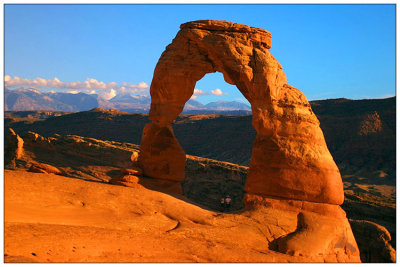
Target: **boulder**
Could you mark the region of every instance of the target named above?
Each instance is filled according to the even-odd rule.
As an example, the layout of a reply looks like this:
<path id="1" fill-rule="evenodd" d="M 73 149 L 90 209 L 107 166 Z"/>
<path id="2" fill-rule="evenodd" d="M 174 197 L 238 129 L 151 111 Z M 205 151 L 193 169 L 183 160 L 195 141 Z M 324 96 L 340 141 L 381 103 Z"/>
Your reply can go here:
<path id="1" fill-rule="evenodd" d="M 118 176 L 114 177 L 110 180 L 109 181 L 110 184 L 119 185 L 136 188 L 138 188 L 143 187 L 139 184 L 142 178 L 138 176 L 142 176 L 143 172 L 140 168 L 136 167 L 134 169 L 130 168 L 125 168 L 121 169 L 120 173 Z"/>
<path id="2" fill-rule="evenodd" d="M 40 163 L 33 163 L 29 169 L 27 170 L 31 172 L 42 173 L 51 173 L 59 175 L 62 175 L 62 171 L 58 169 L 58 168 L 48 164 Z"/>
<path id="3" fill-rule="evenodd" d="M 132 169 L 128 168 L 121 169 L 121 174 L 126 175 L 133 175 L 140 176 L 144 173 L 143 172 L 140 168 L 135 167 L 137 168 Z"/>
<path id="4" fill-rule="evenodd" d="M 139 184 L 140 180 L 140 177 L 133 175 L 124 175 L 122 174 L 118 176 L 113 178 L 109 181 L 110 184 L 136 188 L 140 188 L 143 187 Z"/>
<path id="5" fill-rule="evenodd" d="M 396 252 L 390 244 L 391 236 L 387 229 L 383 226 L 369 221 L 361 220 L 349 220 L 360 251 L 360 255 L 362 262 L 377 263 L 396 263 Z"/>
<path id="6" fill-rule="evenodd" d="M 132 163 L 132 168 L 134 169 L 139 168 L 140 170 L 139 163 L 139 153 L 135 151 L 133 151 L 130 159 Z"/>

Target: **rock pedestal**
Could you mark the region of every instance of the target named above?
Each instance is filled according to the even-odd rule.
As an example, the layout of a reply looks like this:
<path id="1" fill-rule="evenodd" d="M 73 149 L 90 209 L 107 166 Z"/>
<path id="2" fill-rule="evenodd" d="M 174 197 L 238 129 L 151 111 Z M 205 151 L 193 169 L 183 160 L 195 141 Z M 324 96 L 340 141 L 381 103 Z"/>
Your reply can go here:
<path id="1" fill-rule="evenodd" d="M 184 175 L 186 155 L 176 139 L 173 132 L 171 124 L 169 123 L 163 125 L 156 122 L 153 122 L 146 125 L 143 131 L 141 146 L 141 152 L 139 155 L 139 165 L 145 175 L 150 177 L 177 181 L 181 181 L 184 179 Z"/>
<path id="2" fill-rule="evenodd" d="M 360 262 L 360 253 L 350 225 L 345 213 L 339 205 L 312 202 L 272 197 L 267 197 L 254 194 L 245 194 L 244 201 L 249 210 L 256 210 L 260 212 L 268 210 L 291 213 L 296 217 L 289 222 L 297 225 L 292 231 L 277 238 L 269 244 L 269 248 L 276 251 L 294 256 L 301 256 L 308 257 L 313 261 L 319 262 L 321 256 L 324 262 Z"/>

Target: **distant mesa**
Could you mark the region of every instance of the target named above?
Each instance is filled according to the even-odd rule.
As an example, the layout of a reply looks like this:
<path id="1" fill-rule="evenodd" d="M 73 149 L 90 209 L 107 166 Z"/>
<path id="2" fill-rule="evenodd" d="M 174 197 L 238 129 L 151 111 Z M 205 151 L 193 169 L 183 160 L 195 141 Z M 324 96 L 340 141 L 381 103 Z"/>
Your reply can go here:
<path id="1" fill-rule="evenodd" d="M 119 114 L 128 114 L 128 112 L 122 111 L 115 109 L 109 108 L 111 109 L 105 109 L 97 107 L 95 108 L 94 108 L 88 111 L 90 112 L 107 113 L 114 115 Z"/>

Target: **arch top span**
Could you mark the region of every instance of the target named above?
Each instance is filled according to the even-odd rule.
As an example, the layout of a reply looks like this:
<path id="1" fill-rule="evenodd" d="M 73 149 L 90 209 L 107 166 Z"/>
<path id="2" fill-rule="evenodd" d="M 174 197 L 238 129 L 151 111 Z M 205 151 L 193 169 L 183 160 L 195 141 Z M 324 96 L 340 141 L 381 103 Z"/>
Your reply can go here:
<path id="1" fill-rule="evenodd" d="M 337 167 L 326 145 L 319 123 L 303 93 L 288 84 L 281 65 L 268 50 L 271 46 L 271 34 L 265 30 L 225 21 L 201 20 L 183 24 L 173 41 L 162 54 L 156 66 L 150 90 L 152 100 L 149 117 L 152 122 L 146 126 L 143 132 L 139 161 L 146 175 L 153 177 L 180 181 L 184 179 L 185 153 L 175 138 L 171 124 L 182 111 L 185 104 L 193 94 L 195 84 L 206 74 L 217 71 L 223 73 L 225 81 L 236 86 L 252 106 L 252 125 L 258 133 L 254 145 L 245 190 L 250 193 L 316 202 L 342 204 L 344 197 L 342 181 Z"/>
<path id="2" fill-rule="evenodd" d="M 264 30 L 226 21 L 201 20 L 182 24 L 181 29 L 172 42 L 162 54 L 156 66 L 150 90 L 152 101 L 150 120 L 167 123 L 173 121 L 181 112 L 186 102 L 192 96 L 195 84 L 206 74 L 217 71 L 223 73 L 226 82 L 236 86 L 250 103 L 261 101 L 271 101 L 271 98 L 277 98 L 281 87 L 286 83 L 286 77 L 279 62 L 272 56 L 268 49 L 271 45 L 271 34 Z M 167 108 L 171 117 L 159 116 L 165 114 Z"/>
<path id="3" fill-rule="evenodd" d="M 259 44 L 263 47 L 269 49 L 272 47 L 271 42 L 271 33 L 266 30 L 260 28 L 252 27 L 242 24 L 225 21 L 207 20 L 199 20 L 185 23 L 180 26 L 180 30 L 187 29 L 199 29 L 217 32 L 221 32 L 225 34 L 230 33 L 244 33 L 250 40 L 254 44 Z"/>

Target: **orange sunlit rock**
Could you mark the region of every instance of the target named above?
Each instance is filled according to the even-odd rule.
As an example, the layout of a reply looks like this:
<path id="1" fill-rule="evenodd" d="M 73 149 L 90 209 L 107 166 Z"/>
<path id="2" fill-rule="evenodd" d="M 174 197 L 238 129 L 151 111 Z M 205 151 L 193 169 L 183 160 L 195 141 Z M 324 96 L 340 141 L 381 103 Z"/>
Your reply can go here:
<path id="1" fill-rule="evenodd" d="M 286 77 L 280 64 L 268 50 L 271 46 L 271 34 L 264 30 L 225 21 L 202 20 L 182 24 L 180 30 L 173 41 L 162 54 L 155 69 L 151 87 L 152 102 L 149 117 L 153 121 L 144 128 L 139 161 L 145 173 L 149 177 L 177 180 L 182 180 L 185 163 L 184 152 L 174 137 L 171 124 L 182 111 L 185 104 L 192 96 L 195 85 L 205 74 L 218 71 L 223 73 L 225 81 L 236 86 L 252 105 L 252 123 L 257 132 L 245 190 L 251 193 L 317 202 L 336 204 L 342 204 L 344 199 L 343 186 L 339 171 L 327 147 L 317 119 L 303 93 L 286 83 Z"/>
<path id="2" fill-rule="evenodd" d="M 28 171 L 32 172 L 41 173 L 51 173 L 60 175 L 63 173 L 58 168 L 48 164 L 40 163 L 36 163 L 32 164 L 28 170 Z"/>

